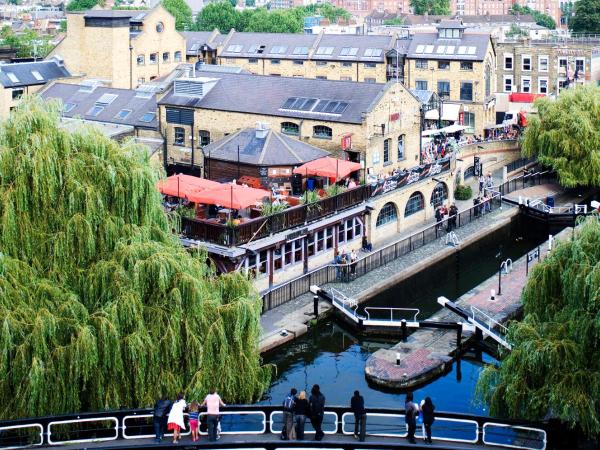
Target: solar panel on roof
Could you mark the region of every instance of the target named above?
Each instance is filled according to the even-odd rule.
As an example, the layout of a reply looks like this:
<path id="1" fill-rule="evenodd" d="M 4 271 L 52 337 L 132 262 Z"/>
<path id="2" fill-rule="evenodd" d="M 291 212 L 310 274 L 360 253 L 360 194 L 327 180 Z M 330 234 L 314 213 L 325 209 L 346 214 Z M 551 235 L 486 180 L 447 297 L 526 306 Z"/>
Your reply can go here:
<path id="1" fill-rule="evenodd" d="M 302 105 L 306 102 L 306 98 L 297 98 L 295 102 L 290 105 L 289 109 L 293 109 L 295 110 L 299 109 L 301 105 Z"/>
<path id="2" fill-rule="evenodd" d="M 339 102 L 333 101 L 329 101 L 323 110 L 323 112 L 328 113 L 333 113 L 336 108 L 339 104 Z"/>
<path id="3" fill-rule="evenodd" d="M 299 109 L 302 111 L 310 111 L 316 103 L 317 103 L 318 99 L 310 98 L 308 99 L 306 99 L 305 103 L 302 105 L 301 105 Z"/>
<path id="4" fill-rule="evenodd" d="M 320 100 L 318 104 L 314 107 L 312 111 L 315 112 L 322 112 L 329 102 L 328 100 Z"/>
<path id="5" fill-rule="evenodd" d="M 345 111 L 348 106 L 348 103 L 344 102 L 339 102 L 338 106 L 337 106 L 333 112 L 336 114 L 341 114 Z"/>
<path id="6" fill-rule="evenodd" d="M 476 47 L 472 46 L 469 46 L 467 50 L 467 53 L 470 55 L 474 55 L 476 52 Z"/>
<path id="7" fill-rule="evenodd" d="M 296 97 L 290 97 L 292 98 L 288 98 L 284 103 L 282 107 L 282 109 L 290 109 L 291 105 L 293 105 L 296 100 L 297 102 L 298 98 Z"/>

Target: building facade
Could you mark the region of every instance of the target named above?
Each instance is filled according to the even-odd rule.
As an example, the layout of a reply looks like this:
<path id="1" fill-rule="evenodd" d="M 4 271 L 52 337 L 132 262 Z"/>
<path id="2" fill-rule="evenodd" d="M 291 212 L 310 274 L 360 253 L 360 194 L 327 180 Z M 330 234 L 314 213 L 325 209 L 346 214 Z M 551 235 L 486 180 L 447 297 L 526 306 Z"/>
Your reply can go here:
<path id="1" fill-rule="evenodd" d="M 81 74 L 88 78 L 102 79 L 113 87 L 132 89 L 139 85 L 168 74 L 185 60 L 186 49 L 184 37 L 175 30 L 175 19 L 160 5 L 151 10 L 92 10 L 85 12 L 67 14 L 67 36 L 52 50 L 51 55 L 58 55 L 64 59 L 66 67 L 74 74 Z"/>

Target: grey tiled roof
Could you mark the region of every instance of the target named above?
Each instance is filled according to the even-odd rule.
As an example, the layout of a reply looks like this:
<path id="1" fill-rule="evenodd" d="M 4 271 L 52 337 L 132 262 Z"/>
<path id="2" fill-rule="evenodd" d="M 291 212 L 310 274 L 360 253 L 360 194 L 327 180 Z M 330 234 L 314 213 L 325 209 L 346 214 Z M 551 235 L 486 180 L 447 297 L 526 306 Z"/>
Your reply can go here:
<path id="1" fill-rule="evenodd" d="M 136 90 L 96 87 L 92 92 L 88 92 L 79 85 L 62 83 L 55 83 L 41 93 L 41 97 L 45 99 L 60 99 L 63 105 L 74 105 L 72 109 L 66 108 L 63 112 L 62 116 L 73 118 L 81 117 L 86 120 L 118 124 L 151 129 L 157 129 L 158 123 L 156 116 L 157 107 L 156 98 L 154 94 L 149 98 L 143 98 Z M 96 103 L 104 94 L 117 95 L 96 117 L 89 114 Z M 153 121 L 148 122 L 140 121 L 143 115 L 150 112 L 155 113 Z M 115 117 L 122 109 L 131 111 L 124 119 Z"/>
<path id="2" fill-rule="evenodd" d="M 128 18 L 133 19 L 137 21 L 142 21 L 147 15 L 151 11 L 145 10 L 87 10 L 84 15 L 85 18 Z"/>
<path id="3" fill-rule="evenodd" d="M 335 60 L 351 60 L 381 62 L 385 60 L 385 55 L 387 50 L 394 47 L 394 38 L 389 36 L 373 35 L 346 35 L 324 34 L 313 56 L 314 59 Z M 317 54 L 320 47 L 333 47 L 334 50 L 331 56 Z M 357 49 L 356 54 L 352 56 L 342 55 L 341 53 L 343 48 L 352 48 Z M 369 49 L 378 49 L 382 52 L 377 56 L 368 56 L 366 53 Z"/>
<path id="4" fill-rule="evenodd" d="M 251 73 L 238 66 L 221 65 L 211 64 L 202 64 L 198 63 L 195 65 L 195 69 L 197 72 L 208 73 Z"/>
<path id="5" fill-rule="evenodd" d="M 55 59 L 51 59 L 42 61 L 22 63 L 0 64 L 0 84 L 7 88 L 36 85 L 41 85 L 58 78 L 69 77 L 71 76 L 63 64 Z M 39 78 L 35 76 L 39 74 Z"/>
<path id="6" fill-rule="evenodd" d="M 247 74 L 211 74 L 211 78 L 215 78 L 219 80 L 213 88 L 202 98 L 174 94 L 172 87 L 159 102 L 159 104 L 228 111 L 302 119 L 312 119 L 345 123 L 362 123 L 362 115 L 370 110 L 388 87 L 384 84 L 325 80 L 266 76 Z M 296 97 L 335 100 L 348 103 L 347 107 L 340 115 L 287 110 L 281 108 L 290 97 Z"/>
<path id="7" fill-rule="evenodd" d="M 410 43 L 407 55 L 410 58 L 423 59 L 446 60 L 482 61 L 485 57 L 490 40 L 490 35 L 486 33 L 476 33 L 464 32 L 461 39 L 442 39 L 438 38 L 438 33 L 415 33 Z M 437 52 L 441 45 L 446 49 L 449 45 L 454 47 L 452 54 Z M 433 51 L 429 52 L 417 51 L 422 49 L 427 46 L 433 46 Z M 468 52 L 469 48 L 474 48 L 473 53 Z M 465 47 L 463 53 L 461 47 Z"/>
<path id="8" fill-rule="evenodd" d="M 432 95 L 433 97 L 433 91 L 425 90 L 414 89 L 410 89 L 410 91 L 422 104 L 426 104 L 430 102 Z"/>
<path id="9" fill-rule="evenodd" d="M 196 55 L 198 52 L 198 48 L 205 44 L 209 46 L 211 49 L 215 49 L 227 36 L 217 33 L 213 37 L 213 32 L 203 31 L 199 32 L 180 32 L 184 37 L 186 41 L 186 53 L 189 55 Z"/>
<path id="10" fill-rule="evenodd" d="M 205 146 L 203 150 L 206 155 L 210 154 L 210 158 L 228 161 L 238 161 L 238 145 L 240 163 L 265 166 L 295 166 L 329 155 L 328 152 L 273 130 L 269 130 L 264 138 L 257 137 L 255 129 L 248 128 L 239 131 L 218 141 Z"/>
<path id="11" fill-rule="evenodd" d="M 224 47 L 221 52 L 220 56 L 227 57 L 247 57 L 260 58 L 283 59 L 287 58 L 302 59 L 306 59 L 309 55 L 294 54 L 294 50 L 298 47 L 305 47 L 309 50 L 314 46 L 318 39 L 319 35 L 284 33 L 265 33 L 233 32 L 225 41 Z M 285 52 L 281 53 L 273 53 L 274 47 L 285 47 Z M 241 46 L 240 52 L 232 51 L 235 46 Z M 254 45 L 256 47 L 256 51 L 249 52 Z M 258 52 L 263 45 L 262 54 Z"/>

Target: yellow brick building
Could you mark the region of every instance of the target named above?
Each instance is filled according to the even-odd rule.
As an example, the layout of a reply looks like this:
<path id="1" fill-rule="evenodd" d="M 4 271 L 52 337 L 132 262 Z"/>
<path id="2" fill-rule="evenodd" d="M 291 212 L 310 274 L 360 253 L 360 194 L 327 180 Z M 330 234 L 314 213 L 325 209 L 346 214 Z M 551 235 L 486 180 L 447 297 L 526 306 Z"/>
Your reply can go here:
<path id="1" fill-rule="evenodd" d="M 150 10 L 92 10 L 84 12 L 67 14 L 67 35 L 50 54 L 63 58 L 68 69 L 73 73 L 81 74 L 86 77 L 104 80 L 113 87 L 133 89 L 141 84 L 170 73 L 179 64 L 185 61 L 185 38 L 175 30 L 175 18 L 160 5 Z"/>

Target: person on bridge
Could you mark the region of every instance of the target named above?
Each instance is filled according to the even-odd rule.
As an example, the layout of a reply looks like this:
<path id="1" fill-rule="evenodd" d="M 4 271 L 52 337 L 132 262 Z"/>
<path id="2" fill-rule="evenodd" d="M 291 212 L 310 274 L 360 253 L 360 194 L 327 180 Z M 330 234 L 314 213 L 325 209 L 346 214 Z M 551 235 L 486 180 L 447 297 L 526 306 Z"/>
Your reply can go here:
<path id="1" fill-rule="evenodd" d="M 166 396 L 162 396 L 156 403 L 154 407 L 153 422 L 154 429 L 155 433 L 155 438 L 156 442 L 161 442 L 164 436 L 166 425 L 166 421 L 171 408 L 172 403 Z"/>
<path id="2" fill-rule="evenodd" d="M 312 388 L 311 393 L 309 400 L 309 406 L 311 417 L 310 416 L 311 423 L 315 431 L 315 440 L 320 441 L 323 439 L 324 435 L 322 428 L 322 424 L 324 416 L 325 397 L 321 392 L 318 384 L 314 384 Z"/>
<path id="3" fill-rule="evenodd" d="M 217 441 L 217 426 L 218 426 L 220 410 L 219 409 L 220 406 L 224 407 L 226 406 L 218 394 L 217 394 L 215 389 L 211 389 L 209 395 L 206 396 L 201 406 L 202 407 L 207 406 L 207 414 L 208 432 L 209 442 L 213 442 Z"/>
<path id="4" fill-rule="evenodd" d="M 418 407 L 413 401 L 413 396 L 412 392 L 407 392 L 405 400 L 405 421 L 408 427 L 407 440 L 411 443 L 416 444 L 415 436 L 416 428 L 416 421 L 418 413 Z"/>
<path id="5" fill-rule="evenodd" d="M 309 403 L 306 397 L 305 391 L 301 391 L 296 400 L 294 407 L 294 414 L 296 425 L 296 434 L 297 440 L 304 440 L 304 432 L 305 426 L 306 416 L 309 410 Z"/>
<path id="6" fill-rule="evenodd" d="M 364 442 L 366 433 L 366 417 L 367 419 L 366 411 L 364 405 L 364 398 L 360 394 L 357 389 L 351 399 L 351 409 L 354 414 L 355 421 L 354 432 L 354 438 L 360 440 L 360 442 Z"/>
<path id="7" fill-rule="evenodd" d="M 173 431 L 173 443 L 177 443 L 181 436 L 181 429 L 185 429 L 184 419 L 183 412 L 187 406 L 183 393 L 178 393 L 176 401 L 172 406 L 168 418 L 168 425 L 167 429 Z"/>
<path id="8" fill-rule="evenodd" d="M 284 398 L 283 405 L 283 426 L 281 436 L 281 440 L 291 440 L 295 439 L 294 435 L 294 407 L 296 400 L 297 389 L 292 388 L 289 394 Z"/>
<path id="9" fill-rule="evenodd" d="M 430 397 L 426 397 L 423 402 L 421 406 L 421 411 L 426 434 L 425 441 L 427 443 L 432 443 L 431 432 L 431 427 L 435 419 L 434 415 L 435 407 Z"/>
<path id="10" fill-rule="evenodd" d="M 198 427 L 199 423 L 199 403 L 195 400 L 190 403 L 189 409 L 189 422 L 191 430 L 192 436 L 192 441 L 195 442 L 199 440 L 199 431 Z"/>

